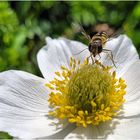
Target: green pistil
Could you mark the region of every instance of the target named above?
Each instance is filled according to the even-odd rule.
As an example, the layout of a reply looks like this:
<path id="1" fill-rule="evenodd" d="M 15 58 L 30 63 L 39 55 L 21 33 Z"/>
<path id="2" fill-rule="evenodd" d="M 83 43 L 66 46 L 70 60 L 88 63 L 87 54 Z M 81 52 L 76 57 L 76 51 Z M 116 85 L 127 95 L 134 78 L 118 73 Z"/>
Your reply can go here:
<path id="1" fill-rule="evenodd" d="M 70 104 L 72 105 L 76 105 L 78 109 L 85 110 L 89 111 L 87 112 L 92 112 L 92 106 L 91 101 L 94 101 L 96 104 L 96 110 L 102 104 L 107 105 L 108 103 L 107 97 L 107 93 L 109 93 L 112 88 L 112 82 L 111 84 L 112 79 L 110 74 L 106 71 L 104 71 L 97 66 L 91 65 L 86 65 L 79 69 L 72 75 L 68 84 L 68 93 L 70 100 Z"/>

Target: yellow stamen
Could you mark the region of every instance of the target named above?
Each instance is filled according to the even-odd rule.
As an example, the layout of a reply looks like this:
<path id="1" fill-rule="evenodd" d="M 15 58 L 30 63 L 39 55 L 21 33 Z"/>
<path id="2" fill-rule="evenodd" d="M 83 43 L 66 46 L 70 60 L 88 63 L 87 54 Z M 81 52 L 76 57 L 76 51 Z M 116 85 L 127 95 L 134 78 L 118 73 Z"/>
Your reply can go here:
<path id="1" fill-rule="evenodd" d="M 99 122 L 104 122 L 112 119 L 117 113 L 121 108 L 121 107 L 124 102 L 125 101 L 124 96 L 126 93 L 125 89 L 126 87 L 125 81 L 121 78 L 117 79 L 116 77 L 116 73 L 115 71 L 111 73 L 110 71 L 111 67 L 107 67 L 103 65 L 98 61 L 94 62 L 96 63 L 92 65 L 88 62 L 88 58 L 82 63 L 78 60 L 77 62 L 74 58 L 70 58 L 70 67 L 69 69 L 63 66 L 61 66 L 61 72 L 55 72 L 56 76 L 53 80 L 49 82 L 49 83 L 45 85 L 52 90 L 48 101 L 53 108 L 53 111 L 48 114 L 58 118 L 59 119 L 66 119 L 71 123 L 76 123 L 77 125 L 78 126 L 83 125 L 81 126 L 86 127 L 91 124 L 94 125 L 98 125 L 101 123 Z"/>

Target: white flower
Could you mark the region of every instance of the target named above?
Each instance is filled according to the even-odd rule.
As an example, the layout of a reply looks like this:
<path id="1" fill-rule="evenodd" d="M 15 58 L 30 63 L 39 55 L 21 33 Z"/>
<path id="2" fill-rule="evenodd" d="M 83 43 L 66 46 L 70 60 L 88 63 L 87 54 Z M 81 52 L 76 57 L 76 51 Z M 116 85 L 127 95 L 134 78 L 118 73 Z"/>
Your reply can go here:
<path id="1" fill-rule="evenodd" d="M 12 70 L 0 73 L 0 131 L 5 131 L 15 137 L 24 138 L 35 138 L 58 139 L 66 139 L 70 138 L 77 139 L 95 139 L 100 138 L 111 139 L 140 139 L 140 135 L 139 131 L 140 127 L 140 88 L 140 70 L 139 72 L 140 63 L 138 55 L 135 48 L 129 38 L 124 35 L 122 35 L 117 38 L 110 41 L 106 43 L 106 48 L 112 50 L 116 66 L 117 66 L 116 72 L 118 77 L 122 77 L 126 80 L 127 88 L 127 93 L 125 97 L 126 101 L 123 106 L 123 113 L 118 116 L 114 117 L 112 121 L 105 122 L 97 126 L 89 126 L 86 128 L 76 126 L 67 122 L 66 121 L 63 127 L 51 124 L 53 122 L 58 123 L 58 120 L 50 117 L 48 113 L 51 109 L 48 102 L 48 93 L 50 92 L 45 85 L 48 81 L 53 79 L 55 75 L 55 72 L 60 70 L 60 66 L 64 66 L 69 67 L 69 63 L 70 57 L 75 57 L 75 59 L 79 59 L 82 61 L 89 56 L 89 51 L 87 50 L 78 55 L 73 55 L 88 47 L 81 43 L 74 41 L 68 40 L 64 38 L 54 39 L 47 37 L 47 45 L 40 50 L 37 57 L 38 61 L 39 67 L 45 79 L 35 76 L 26 72 Z M 112 61 L 108 58 L 106 58 L 106 54 L 101 53 L 101 60 L 104 65 L 112 65 Z"/>

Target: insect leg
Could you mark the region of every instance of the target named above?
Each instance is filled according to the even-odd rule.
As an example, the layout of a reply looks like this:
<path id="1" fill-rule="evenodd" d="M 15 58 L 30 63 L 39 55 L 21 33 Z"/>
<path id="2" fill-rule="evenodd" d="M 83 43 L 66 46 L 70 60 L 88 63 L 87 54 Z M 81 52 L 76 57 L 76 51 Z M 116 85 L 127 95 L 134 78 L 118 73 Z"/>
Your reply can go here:
<path id="1" fill-rule="evenodd" d="M 111 53 L 111 56 L 113 60 L 113 55 L 112 51 L 107 49 L 103 49 L 103 51 L 106 51 Z"/>
<path id="2" fill-rule="evenodd" d="M 91 57 L 92 61 L 92 65 L 93 64 L 95 63 L 94 58 L 92 53 Z"/>
<path id="3" fill-rule="evenodd" d="M 89 48 L 86 48 L 84 49 L 78 53 L 77 53 L 73 55 L 77 55 L 83 52 L 87 49 Z"/>
<path id="4" fill-rule="evenodd" d="M 92 64 L 94 64 L 93 54 L 91 52 L 90 55 L 87 59 L 89 60 L 90 57 L 92 61 Z"/>
<path id="5" fill-rule="evenodd" d="M 101 58 L 100 53 L 99 55 L 98 53 L 99 59 L 100 61 Z"/>
<path id="6" fill-rule="evenodd" d="M 103 49 L 103 51 L 104 53 L 107 53 L 110 58 L 114 66 L 115 66 L 116 69 L 116 66 L 113 58 L 113 54 L 111 50 L 108 50 L 108 49 Z M 109 54 L 109 52 L 111 53 Z M 111 55 L 110 55 L 111 54 Z"/>

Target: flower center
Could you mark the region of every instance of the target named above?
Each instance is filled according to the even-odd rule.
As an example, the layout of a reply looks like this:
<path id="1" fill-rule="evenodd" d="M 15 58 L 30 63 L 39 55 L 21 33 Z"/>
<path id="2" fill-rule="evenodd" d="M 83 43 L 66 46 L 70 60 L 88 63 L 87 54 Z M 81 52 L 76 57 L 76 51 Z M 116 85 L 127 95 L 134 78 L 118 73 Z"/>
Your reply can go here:
<path id="1" fill-rule="evenodd" d="M 125 90 L 126 86 L 125 82 L 122 78 L 118 79 L 117 80 L 115 72 L 111 73 L 110 70 L 112 68 L 103 66 L 100 62 L 96 61 L 97 62 L 93 65 L 89 64 L 87 60 L 82 64 L 74 59 L 71 58 L 71 60 L 70 64 L 71 68 L 69 69 L 66 68 L 62 66 L 61 69 L 62 69 L 62 73 L 58 72 L 56 72 L 57 78 L 54 78 L 49 84 L 45 84 L 53 91 L 50 94 L 50 96 L 49 101 L 51 106 L 53 107 L 53 111 L 50 112 L 50 116 L 51 115 L 60 119 L 66 119 L 71 123 L 76 123 L 78 126 L 81 125 L 86 128 L 88 124 L 98 125 L 101 122 L 107 121 L 112 119 L 113 116 L 117 115 L 118 110 L 120 110 L 120 108 L 124 102 L 125 101 L 123 97 L 126 92 Z"/>
<path id="2" fill-rule="evenodd" d="M 97 66 L 91 65 L 88 65 L 84 66 L 75 72 L 71 77 L 69 82 L 68 83 L 68 92 L 69 98 L 71 105 L 77 105 L 77 108 L 85 111 L 86 110 L 94 115 L 100 106 L 103 104 L 106 106 L 107 106 L 109 101 L 108 96 L 108 92 L 109 94 L 112 90 L 113 89 L 114 91 L 112 84 L 112 79 L 111 75 L 107 72 L 102 70 Z M 95 105 L 96 103 L 96 107 L 92 107 L 94 103 Z"/>

